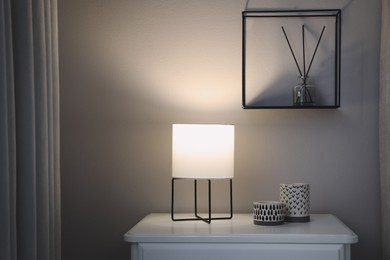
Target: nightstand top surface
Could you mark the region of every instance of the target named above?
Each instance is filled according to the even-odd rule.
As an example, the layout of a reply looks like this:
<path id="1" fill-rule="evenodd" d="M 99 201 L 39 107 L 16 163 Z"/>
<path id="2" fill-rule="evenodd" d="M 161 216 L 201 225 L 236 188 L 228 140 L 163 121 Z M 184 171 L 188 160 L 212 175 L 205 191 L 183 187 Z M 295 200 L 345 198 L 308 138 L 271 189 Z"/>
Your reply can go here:
<path id="1" fill-rule="evenodd" d="M 262 226 L 253 224 L 253 218 L 252 214 L 234 214 L 233 219 L 229 220 L 214 220 L 210 225 L 201 221 L 183 221 L 175 222 L 171 220 L 170 214 L 149 214 L 124 235 L 124 241 L 134 243 L 160 243 L 164 242 L 169 243 L 297 243 L 346 244 L 350 244 L 358 242 L 358 236 L 335 216 L 328 214 L 311 214 L 311 221 L 306 223 L 286 223 L 282 225 L 274 226 Z"/>

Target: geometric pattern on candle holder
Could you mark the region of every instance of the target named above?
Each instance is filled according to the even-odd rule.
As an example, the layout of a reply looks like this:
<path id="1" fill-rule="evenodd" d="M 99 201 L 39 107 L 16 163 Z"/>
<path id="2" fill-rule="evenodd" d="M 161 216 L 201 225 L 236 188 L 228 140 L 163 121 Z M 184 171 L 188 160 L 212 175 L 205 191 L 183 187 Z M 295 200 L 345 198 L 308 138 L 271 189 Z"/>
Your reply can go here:
<path id="1" fill-rule="evenodd" d="M 290 217 L 300 217 L 309 216 L 310 204 L 310 189 L 309 184 L 298 183 L 296 184 L 280 184 L 280 201 L 285 205 L 284 210 L 284 215 Z"/>
<path id="2" fill-rule="evenodd" d="M 284 215 L 283 210 L 284 206 L 282 203 L 278 202 L 254 202 L 253 216 L 255 221 L 266 222 L 283 222 L 284 220 Z"/>

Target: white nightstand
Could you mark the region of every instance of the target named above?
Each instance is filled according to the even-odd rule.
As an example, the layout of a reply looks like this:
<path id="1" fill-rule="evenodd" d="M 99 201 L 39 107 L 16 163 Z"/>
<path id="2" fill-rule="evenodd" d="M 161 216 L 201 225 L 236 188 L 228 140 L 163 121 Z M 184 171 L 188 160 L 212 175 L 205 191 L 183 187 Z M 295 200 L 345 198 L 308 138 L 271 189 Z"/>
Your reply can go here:
<path id="1" fill-rule="evenodd" d="M 310 223 L 288 223 L 278 226 L 264 226 L 254 225 L 252 214 L 235 214 L 232 220 L 218 220 L 208 224 L 200 221 L 180 222 L 173 222 L 168 214 L 150 214 L 142 220 L 124 235 L 124 241 L 131 243 L 131 260 L 196 260 L 200 259 L 225 260 L 243 260 L 256 259 L 279 260 L 350 260 L 350 245 L 359 241 L 357 235 L 333 215 L 325 214 L 312 214 Z"/>

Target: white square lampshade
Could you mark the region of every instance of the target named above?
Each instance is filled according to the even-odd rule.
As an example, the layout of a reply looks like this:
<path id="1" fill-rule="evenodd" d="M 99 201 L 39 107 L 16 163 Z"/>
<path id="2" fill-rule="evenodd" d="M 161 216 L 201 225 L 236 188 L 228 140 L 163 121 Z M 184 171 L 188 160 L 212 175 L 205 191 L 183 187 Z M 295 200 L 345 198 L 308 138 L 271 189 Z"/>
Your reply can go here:
<path id="1" fill-rule="evenodd" d="M 179 178 L 206 179 L 220 179 L 233 178 L 234 174 L 234 125 L 197 124 L 173 124 L 172 133 L 172 178 Z"/>

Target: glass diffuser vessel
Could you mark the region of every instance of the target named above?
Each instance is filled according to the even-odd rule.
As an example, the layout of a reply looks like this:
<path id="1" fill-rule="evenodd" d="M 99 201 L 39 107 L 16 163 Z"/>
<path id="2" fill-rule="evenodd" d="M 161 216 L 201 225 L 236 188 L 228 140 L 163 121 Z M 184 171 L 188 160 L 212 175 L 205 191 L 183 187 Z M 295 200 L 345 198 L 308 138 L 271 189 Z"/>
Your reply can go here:
<path id="1" fill-rule="evenodd" d="M 300 82 L 293 89 L 293 104 L 296 106 L 303 106 L 314 105 L 316 101 L 315 88 L 314 86 L 307 84 L 307 81 L 308 77 L 301 76 L 300 78 Z"/>

